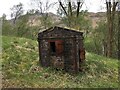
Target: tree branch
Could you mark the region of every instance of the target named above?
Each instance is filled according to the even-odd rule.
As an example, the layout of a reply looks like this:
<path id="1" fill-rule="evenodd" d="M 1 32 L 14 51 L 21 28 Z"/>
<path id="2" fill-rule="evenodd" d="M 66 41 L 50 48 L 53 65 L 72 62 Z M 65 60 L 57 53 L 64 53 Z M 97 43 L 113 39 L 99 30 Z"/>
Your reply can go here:
<path id="1" fill-rule="evenodd" d="M 59 3 L 60 5 L 64 11 L 66 15 L 67 17 L 68 15 L 66 11 L 65 8 L 60 0 Z"/>
<path id="2" fill-rule="evenodd" d="M 68 5 L 68 12 L 70 12 L 71 17 L 72 15 L 72 9 L 71 2 L 69 2 Z"/>

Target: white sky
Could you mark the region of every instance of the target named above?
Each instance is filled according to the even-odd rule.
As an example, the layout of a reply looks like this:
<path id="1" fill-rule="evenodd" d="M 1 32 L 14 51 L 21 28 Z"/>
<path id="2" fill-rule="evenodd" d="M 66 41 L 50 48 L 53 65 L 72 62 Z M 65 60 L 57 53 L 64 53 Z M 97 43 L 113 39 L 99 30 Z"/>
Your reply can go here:
<path id="1" fill-rule="evenodd" d="M 33 6 L 32 8 L 31 1 L 32 0 L 0 0 L 0 18 L 3 14 L 4 12 L 6 14 L 8 19 L 10 18 L 10 14 L 11 12 L 10 8 L 14 6 L 12 5 L 16 5 L 20 2 L 23 3 L 24 7 L 23 7 L 25 11 L 29 9 L 34 8 Z M 85 4 L 84 4 L 82 9 L 85 10 L 87 9 L 89 12 L 98 12 L 103 11 L 103 9 L 101 10 L 100 6 L 102 6 L 100 5 L 104 6 L 104 2 L 100 2 L 103 0 L 85 0 Z M 56 13 L 56 10 L 57 9 L 53 8 L 49 11 L 55 13 Z M 56 2 L 59 0 L 48 0 L 48 1 L 52 2 Z M 40 1 L 44 1 L 46 0 L 42 0 Z"/>

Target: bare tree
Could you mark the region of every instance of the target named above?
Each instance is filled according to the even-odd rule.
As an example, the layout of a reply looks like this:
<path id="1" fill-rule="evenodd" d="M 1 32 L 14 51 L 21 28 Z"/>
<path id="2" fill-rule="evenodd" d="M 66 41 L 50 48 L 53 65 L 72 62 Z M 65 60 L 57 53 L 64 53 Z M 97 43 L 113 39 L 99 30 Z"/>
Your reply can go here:
<path id="1" fill-rule="evenodd" d="M 65 5 L 69 5 L 68 6 L 64 6 L 63 2 L 60 0 L 58 0 L 59 4 L 62 8 L 66 15 L 67 17 L 68 15 L 72 16 L 73 12 L 74 10 L 75 12 L 75 8 L 77 13 L 76 14 L 77 18 L 79 15 L 80 8 L 81 8 L 84 2 L 83 0 L 77 0 L 77 2 L 74 1 L 73 3 L 71 0 L 66 1 L 69 3 Z M 75 5 L 75 3 L 76 3 L 76 4 Z M 69 8 L 66 8 L 67 7 Z"/>
<path id="2" fill-rule="evenodd" d="M 107 17 L 108 29 L 108 34 L 107 32 L 108 38 L 108 43 L 107 48 L 108 46 L 107 56 L 110 57 L 112 56 L 113 46 L 113 38 L 114 26 L 114 22 L 116 11 L 116 9 L 118 2 L 114 0 L 106 0 L 107 13 Z"/>
<path id="3" fill-rule="evenodd" d="M 48 0 L 45 2 L 40 1 L 42 0 L 32 0 L 37 6 L 37 11 L 38 9 L 39 13 L 42 17 L 42 19 L 41 17 L 44 28 L 47 28 L 49 26 L 47 24 L 49 16 L 48 17 L 48 12 L 52 7 L 53 9 L 53 6 L 57 3 L 55 2 L 51 3 L 50 4 Z"/>
<path id="4" fill-rule="evenodd" d="M 80 21 L 77 19 L 80 19 L 80 10 L 84 2 L 84 0 L 74 0 L 76 1 L 68 0 L 63 0 L 65 1 L 58 0 L 60 7 L 60 11 L 66 16 L 67 20 L 64 20 L 67 22 L 67 26 L 71 28 L 75 28 L 80 30 L 81 26 L 80 28 Z"/>
<path id="5" fill-rule="evenodd" d="M 13 23 L 15 24 L 17 19 L 22 15 L 24 10 L 23 9 L 23 4 L 21 3 L 17 4 L 19 5 L 15 5 L 11 8 L 12 14 L 11 12 L 11 17 L 14 18 Z"/>

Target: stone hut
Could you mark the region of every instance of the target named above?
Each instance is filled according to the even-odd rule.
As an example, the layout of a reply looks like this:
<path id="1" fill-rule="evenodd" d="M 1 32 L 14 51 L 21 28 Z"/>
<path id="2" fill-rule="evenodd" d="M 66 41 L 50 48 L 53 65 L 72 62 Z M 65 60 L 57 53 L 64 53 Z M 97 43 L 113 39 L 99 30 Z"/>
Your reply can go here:
<path id="1" fill-rule="evenodd" d="M 46 30 L 40 31 L 38 35 L 39 51 L 39 60 L 41 65 L 47 67 L 51 67 L 59 69 L 63 69 L 68 72 L 77 73 L 81 69 L 81 65 L 82 63 L 85 59 L 85 51 L 83 41 L 83 33 L 78 31 L 65 28 L 54 26 L 56 27 L 52 27 Z"/>

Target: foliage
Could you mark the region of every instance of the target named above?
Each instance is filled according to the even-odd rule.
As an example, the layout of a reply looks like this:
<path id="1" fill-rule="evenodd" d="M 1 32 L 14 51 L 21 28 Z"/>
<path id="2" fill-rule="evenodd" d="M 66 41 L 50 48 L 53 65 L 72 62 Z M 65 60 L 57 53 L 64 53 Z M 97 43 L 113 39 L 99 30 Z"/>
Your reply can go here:
<path id="1" fill-rule="evenodd" d="M 80 11 L 82 12 L 78 12 L 80 13 L 78 17 L 75 17 L 76 13 L 75 15 L 76 12 L 74 12 L 73 16 L 67 17 L 63 17 L 62 22 L 63 23 L 67 26 L 73 28 L 77 29 L 78 30 L 83 31 L 87 34 L 92 27 L 90 26 L 92 26 L 90 21 L 87 17 L 88 15 L 87 11 Z"/>
<path id="2" fill-rule="evenodd" d="M 27 24 L 28 20 L 28 16 L 27 15 L 21 16 L 19 19 L 19 21 L 18 19 L 15 25 L 13 25 L 13 29 L 14 28 L 16 32 L 16 36 L 17 36 L 21 37 L 29 31 L 29 26 Z"/>
<path id="3" fill-rule="evenodd" d="M 7 23 L 5 23 L 2 25 L 6 27 L 3 27 L 3 31 L 5 28 L 5 32 L 9 32 L 7 33 L 11 32 L 15 34 L 14 35 L 12 34 L 14 36 L 21 37 L 25 37 L 33 39 L 36 39 L 36 36 L 33 34 L 37 33 L 35 31 L 37 30 L 34 30 L 38 27 L 30 27 L 30 25 L 28 25 L 29 18 L 29 14 L 27 13 L 26 15 L 22 15 L 23 13 L 23 4 L 21 3 L 17 4 L 19 5 L 15 5 L 11 8 L 12 12 L 11 15 L 12 13 L 13 18 L 10 22 L 14 21 L 13 22 L 13 25 L 11 22 L 12 30 L 10 30 L 7 28 L 8 27 L 4 25 Z"/>
<path id="4" fill-rule="evenodd" d="M 106 48 L 107 40 L 106 32 L 107 34 L 107 29 L 106 24 L 104 19 L 103 21 L 101 20 L 98 24 L 98 25 L 95 29 L 92 34 L 93 35 L 93 39 L 95 47 L 96 50 L 95 50 L 97 54 L 105 55 L 106 53 L 107 46 Z"/>
<path id="5" fill-rule="evenodd" d="M 9 36 L 26 37 L 24 38 L 36 39 L 37 37 L 37 35 L 39 31 L 39 26 L 30 26 L 28 22 L 29 18 L 29 14 L 25 14 L 27 15 L 24 15 L 18 18 L 18 19 L 15 24 L 12 24 L 12 21 L 10 20 L 3 19 L 2 30 L 2 35 Z"/>
<path id="6" fill-rule="evenodd" d="M 28 15 L 33 15 L 35 12 L 35 10 L 33 9 L 29 10 L 27 12 Z"/>
<path id="7" fill-rule="evenodd" d="M 48 28 L 52 26 L 52 20 L 48 15 L 48 13 L 45 13 L 44 16 L 43 14 L 41 18 L 40 16 L 41 26 L 44 26 L 44 29 Z"/>
<path id="8" fill-rule="evenodd" d="M 88 52 L 93 52 L 100 55 L 107 56 L 107 52 L 108 48 L 107 46 L 108 42 L 107 41 L 108 37 L 107 33 L 108 35 L 107 30 L 107 24 L 105 20 L 100 20 L 102 21 L 98 22 L 98 26 L 96 26 L 96 28 L 91 31 L 87 38 L 85 38 L 85 44 L 86 50 L 90 51 Z M 118 28 L 117 30 L 118 26 L 117 27 L 118 23 L 117 22 L 118 20 L 116 16 L 114 25 L 115 27 L 114 26 L 113 38 L 114 36 L 113 44 L 112 44 L 114 48 L 113 49 L 112 53 L 113 53 L 111 57 L 116 58 L 117 58 L 118 55 L 117 54 L 118 41 L 117 43 L 118 39 Z"/>
<path id="9" fill-rule="evenodd" d="M 12 26 L 10 22 L 11 21 L 6 20 L 6 16 L 7 15 L 3 14 L 2 19 L 3 23 L 2 24 L 2 34 L 4 35 L 15 36 L 15 35 L 12 30 Z"/>
<path id="10" fill-rule="evenodd" d="M 15 24 L 17 19 L 22 15 L 24 10 L 23 9 L 23 4 L 21 3 L 17 4 L 19 5 L 14 5 L 11 9 L 12 13 L 11 11 L 11 17 L 14 18 L 13 23 Z"/>
<path id="11" fill-rule="evenodd" d="M 56 3 L 56 2 L 51 3 L 47 0 L 48 1 L 43 2 L 40 0 L 32 0 L 32 4 L 36 4 L 34 5 L 38 8 L 35 10 L 37 12 L 34 12 L 38 14 L 41 15 L 41 18 L 40 18 L 42 25 L 40 26 L 44 26 L 44 30 L 45 29 L 51 26 L 52 22 L 51 23 L 51 19 L 48 15 L 48 11 L 52 8 L 53 8 Z"/>
<path id="12" fill-rule="evenodd" d="M 119 30 L 119 25 L 118 20 L 120 20 L 118 16 L 120 14 L 117 15 L 116 13 L 114 21 L 114 26 L 113 39 L 113 46 L 112 57 L 118 57 L 118 47 L 119 43 L 118 45 L 118 40 L 119 32 L 118 34 Z"/>
<path id="13" fill-rule="evenodd" d="M 2 45 L 3 45 L 2 64 L 2 68 L 3 80 L 2 78 L 3 87 L 16 88 L 114 88 L 112 87 L 117 88 L 118 86 L 118 61 L 114 59 L 107 58 L 94 54 L 86 52 L 86 61 L 84 65 L 83 66 L 84 71 L 76 75 L 67 73 L 63 71 L 58 71 L 54 69 L 50 68 L 41 67 L 38 58 L 38 48 L 37 41 L 32 40 L 23 38 L 11 37 L 6 36 L 2 36 L 3 41 Z"/>

